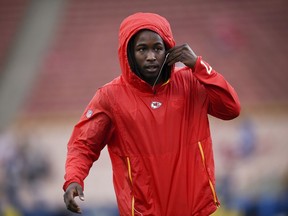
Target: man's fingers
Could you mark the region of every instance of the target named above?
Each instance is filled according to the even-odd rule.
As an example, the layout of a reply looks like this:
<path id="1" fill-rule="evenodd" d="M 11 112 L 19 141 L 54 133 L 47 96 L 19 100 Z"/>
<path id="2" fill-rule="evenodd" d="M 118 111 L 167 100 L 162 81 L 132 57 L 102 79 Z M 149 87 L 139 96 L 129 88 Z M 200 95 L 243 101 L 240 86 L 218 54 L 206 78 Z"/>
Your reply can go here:
<path id="1" fill-rule="evenodd" d="M 169 54 L 169 58 L 170 57 L 169 59 L 168 57 L 167 64 L 170 66 L 178 62 L 179 60 L 180 55 L 181 57 L 181 52 L 179 52 L 179 53 L 171 55 L 171 58 Z"/>
<path id="2" fill-rule="evenodd" d="M 184 45 L 178 45 L 180 46 L 175 46 L 169 49 L 168 52 L 169 53 L 175 52 L 177 50 L 182 49 L 182 46 Z"/>
<path id="3" fill-rule="evenodd" d="M 81 213 L 81 209 L 80 208 L 72 197 L 72 199 L 65 199 L 65 195 L 64 197 L 64 201 L 68 210 L 69 210 L 76 213 Z"/>
<path id="4" fill-rule="evenodd" d="M 85 200 L 84 195 L 79 195 L 80 200 L 83 201 Z"/>
<path id="5" fill-rule="evenodd" d="M 80 208 L 74 200 L 73 200 L 68 204 L 67 209 L 69 210 L 76 213 L 81 213 L 81 209 Z"/>
<path id="6" fill-rule="evenodd" d="M 169 56 L 167 60 L 168 67 L 178 62 L 181 62 L 187 66 L 191 68 L 193 68 L 196 62 L 197 58 L 197 56 L 187 43 L 179 46 L 176 46 L 168 50 Z"/>
<path id="7" fill-rule="evenodd" d="M 176 46 L 172 48 L 169 50 L 168 51 L 169 55 L 167 60 L 167 64 L 170 66 L 180 61 L 182 57 L 181 57 L 183 53 L 183 45 L 179 46 Z"/>

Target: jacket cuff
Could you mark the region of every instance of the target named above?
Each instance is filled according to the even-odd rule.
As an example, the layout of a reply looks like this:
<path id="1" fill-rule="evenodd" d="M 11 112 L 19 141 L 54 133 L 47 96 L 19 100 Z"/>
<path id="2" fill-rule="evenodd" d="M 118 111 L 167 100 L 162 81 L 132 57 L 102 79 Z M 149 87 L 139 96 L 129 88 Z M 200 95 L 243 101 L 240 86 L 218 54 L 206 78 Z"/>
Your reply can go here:
<path id="1" fill-rule="evenodd" d="M 201 62 L 202 56 L 197 56 L 197 59 L 195 64 L 193 68 L 192 69 L 193 74 L 198 68 L 199 66 L 200 63 L 201 65 Z"/>

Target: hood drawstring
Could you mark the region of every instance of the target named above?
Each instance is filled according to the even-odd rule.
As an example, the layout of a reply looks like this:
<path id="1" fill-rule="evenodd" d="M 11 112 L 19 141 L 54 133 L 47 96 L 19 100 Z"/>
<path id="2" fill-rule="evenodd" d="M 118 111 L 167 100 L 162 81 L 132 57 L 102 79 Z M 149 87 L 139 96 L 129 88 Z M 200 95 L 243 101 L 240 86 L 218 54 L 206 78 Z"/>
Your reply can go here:
<path id="1" fill-rule="evenodd" d="M 152 88 L 153 93 L 156 94 L 156 91 L 154 89 L 157 82 L 162 72 L 164 66 L 166 62 L 169 55 L 169 53 L 167 53 L 165 57 L 164 62 L 163 62 L 158 75 L 155 80 L 153 85 Z"/>

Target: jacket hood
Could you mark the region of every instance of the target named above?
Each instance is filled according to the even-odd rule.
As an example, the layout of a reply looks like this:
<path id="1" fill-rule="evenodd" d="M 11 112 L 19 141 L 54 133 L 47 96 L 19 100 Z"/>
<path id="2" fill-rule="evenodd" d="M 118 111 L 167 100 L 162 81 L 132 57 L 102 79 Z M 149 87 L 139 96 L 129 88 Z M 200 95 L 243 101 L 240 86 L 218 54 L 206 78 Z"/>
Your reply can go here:
<path id="1" fill-rule="evenodd" d="M 135 86 L 143 85 L 143 81 L 136 75 L 132 72 L 128 61 L 127 48 L 129 40 L 139 31 L 145 29 L 153 31 L 160 35 L 167 47 L 171 48 L 175 46 L 175 43 L 169 22 L 163 17 L 157 14 L 151 13 L 145 13 L 139 12 L 129 16 L 123 20 L 120 26 L 119 35 L 119 42 L 118 53 L 122 75 L 126 81 Z"/>

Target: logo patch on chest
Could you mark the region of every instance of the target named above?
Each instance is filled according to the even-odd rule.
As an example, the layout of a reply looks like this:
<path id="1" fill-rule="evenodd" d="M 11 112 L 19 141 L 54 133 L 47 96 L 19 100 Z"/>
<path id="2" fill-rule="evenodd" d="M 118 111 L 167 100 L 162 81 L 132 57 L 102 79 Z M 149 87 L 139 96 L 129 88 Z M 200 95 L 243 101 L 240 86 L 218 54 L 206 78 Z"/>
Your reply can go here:
<path id="1" fill-rule="evenodd" d="M 162 103 L 161 102 L 153 101 L 152 101 L 150 106 L 151 106 L 152 109 L 159 109 L 157 108 L 161 107 Z"/>

